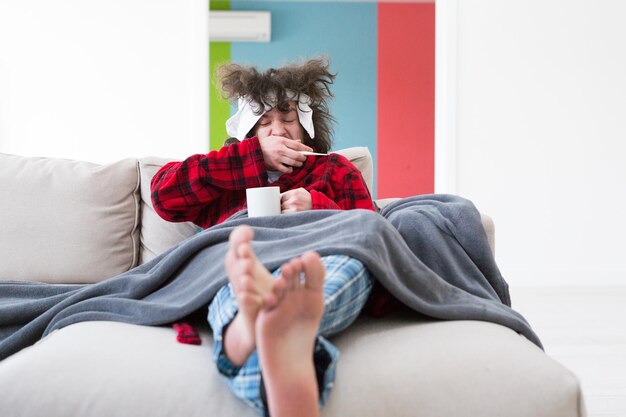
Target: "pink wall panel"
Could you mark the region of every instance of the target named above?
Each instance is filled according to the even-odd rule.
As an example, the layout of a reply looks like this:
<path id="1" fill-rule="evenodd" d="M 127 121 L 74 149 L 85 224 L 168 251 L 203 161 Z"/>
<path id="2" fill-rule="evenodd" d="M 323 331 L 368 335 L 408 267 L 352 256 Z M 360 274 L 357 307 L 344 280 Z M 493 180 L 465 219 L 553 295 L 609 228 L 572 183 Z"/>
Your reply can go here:
<path id="1" fill-rule="evenodd" d="M 434 192 L 434 145 L 435 7 L 434 3 L 380 3 L 378 7 L 378 98 L 377 121 L 377 198 L 403 197 Z"/>

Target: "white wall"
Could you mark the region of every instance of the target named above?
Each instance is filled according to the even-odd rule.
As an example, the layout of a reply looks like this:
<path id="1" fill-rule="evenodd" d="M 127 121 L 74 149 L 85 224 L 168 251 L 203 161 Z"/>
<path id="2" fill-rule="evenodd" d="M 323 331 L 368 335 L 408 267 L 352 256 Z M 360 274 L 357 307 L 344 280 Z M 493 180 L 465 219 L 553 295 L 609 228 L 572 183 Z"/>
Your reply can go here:
<path id="1" fill-rule="evenodd" d="M 475 201 L 479 208 L 493 217 L 496 224 L 496 256 L 505 277 L 513 285 L 626 284 L 626 23 L 626 2 L 615 0 L 584 0 L 459 0 L 458 4 L 457 107 L 457 159 L 456 174 L 457 192 Z"/>
<path id="2" fill-rule="evenodd" d="M 207 2 L 196 0 L 0 0 L 0 152 L 85 159 L 97 162 L 106 162 L 129 156 L 156 155 L 178 157 L 208 150 L 208 35 Z"/>

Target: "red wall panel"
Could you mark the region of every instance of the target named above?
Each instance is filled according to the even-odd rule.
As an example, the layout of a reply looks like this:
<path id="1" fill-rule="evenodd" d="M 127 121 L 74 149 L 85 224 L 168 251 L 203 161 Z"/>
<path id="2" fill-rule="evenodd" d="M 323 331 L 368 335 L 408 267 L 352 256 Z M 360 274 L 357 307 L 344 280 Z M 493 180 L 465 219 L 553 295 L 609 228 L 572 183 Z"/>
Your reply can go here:
<path id="1" fill-rule="evenodd" d="M 435 3 L 380 3 L 378 7 L 378 98 L 377 121 L 377 198 L 401 197 L 434 192 L 434 114 L 435 62 Z"/>

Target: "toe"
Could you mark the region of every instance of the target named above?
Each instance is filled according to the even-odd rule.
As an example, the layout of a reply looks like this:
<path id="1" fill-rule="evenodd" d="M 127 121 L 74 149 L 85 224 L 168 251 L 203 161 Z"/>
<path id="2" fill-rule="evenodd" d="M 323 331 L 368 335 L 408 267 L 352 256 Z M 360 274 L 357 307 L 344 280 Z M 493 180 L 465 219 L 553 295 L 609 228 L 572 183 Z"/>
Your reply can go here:
<path id="1" fill-rule="evenodd" d="M 286 293 L 290 286 L 290 282 L 285 276 L 281 274 L 278 278 L 273 281 L 272 289 L 272 293 L 277 297 L 277 302 L 283 299 Z"/>
<path id="2" fill-rule="evenodd" d="M 249 226 L 245 225 L 237 226 L 230 234 L 229 239 L 230 244 L 235 246 L 241 244 L 239 243 L 248 242 L 252 240 L 254 233 L 253 229 Z"/>
<path id="3" fill-rule="evenodd" d="M 292 268 L 293 272 L 289 278 L 290 280 L 291 288 L 295 289 L 302 286 L 301 279 L 301 275 L 303 271 L 303 266 L 302 262 L 299 258 L 295 258 L 290 261 Z"/>
<path id="4" fill-rule="evenodd" d="M 237 246 L 236 251 L 236 255 L 238 259 L 252 258 L 254 257 L 254 253 L 250 244 L 251 243 L 246 242 L 242 242 Z"/>
<path id="5" fill-rule="evenodd" d="M 305 277 L 305 287 L 312 289 L 319 289 L 323 288 L 325 276 L 325 268 L 318 253 L 314 252 L 307 252 L 301 256 Z"/>
<path id="6" fill-rule="evenodd" d="M 282 265 L 280 269 L 281 271 L 280 276 L 285 280 L 286 289 L 294 289 L 300 287 L 300 275 L 302 271 L 302 262 L 297 258 L 295 258 Z"/>

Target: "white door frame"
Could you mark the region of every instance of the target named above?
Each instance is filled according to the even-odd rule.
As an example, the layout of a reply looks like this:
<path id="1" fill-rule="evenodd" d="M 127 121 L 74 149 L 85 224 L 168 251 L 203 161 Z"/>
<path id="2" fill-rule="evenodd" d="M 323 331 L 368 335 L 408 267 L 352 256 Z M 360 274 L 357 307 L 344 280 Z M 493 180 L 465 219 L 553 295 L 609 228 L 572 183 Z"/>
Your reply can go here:
<path id="1" fill-rule="evenodd" d="M 457 20 L 458 0 L 435 0 L 435 7 L 435 158 L 435 192 L 453 194 L 457 193 L 456 184 L 457 158 L 457 69 Z"/>

